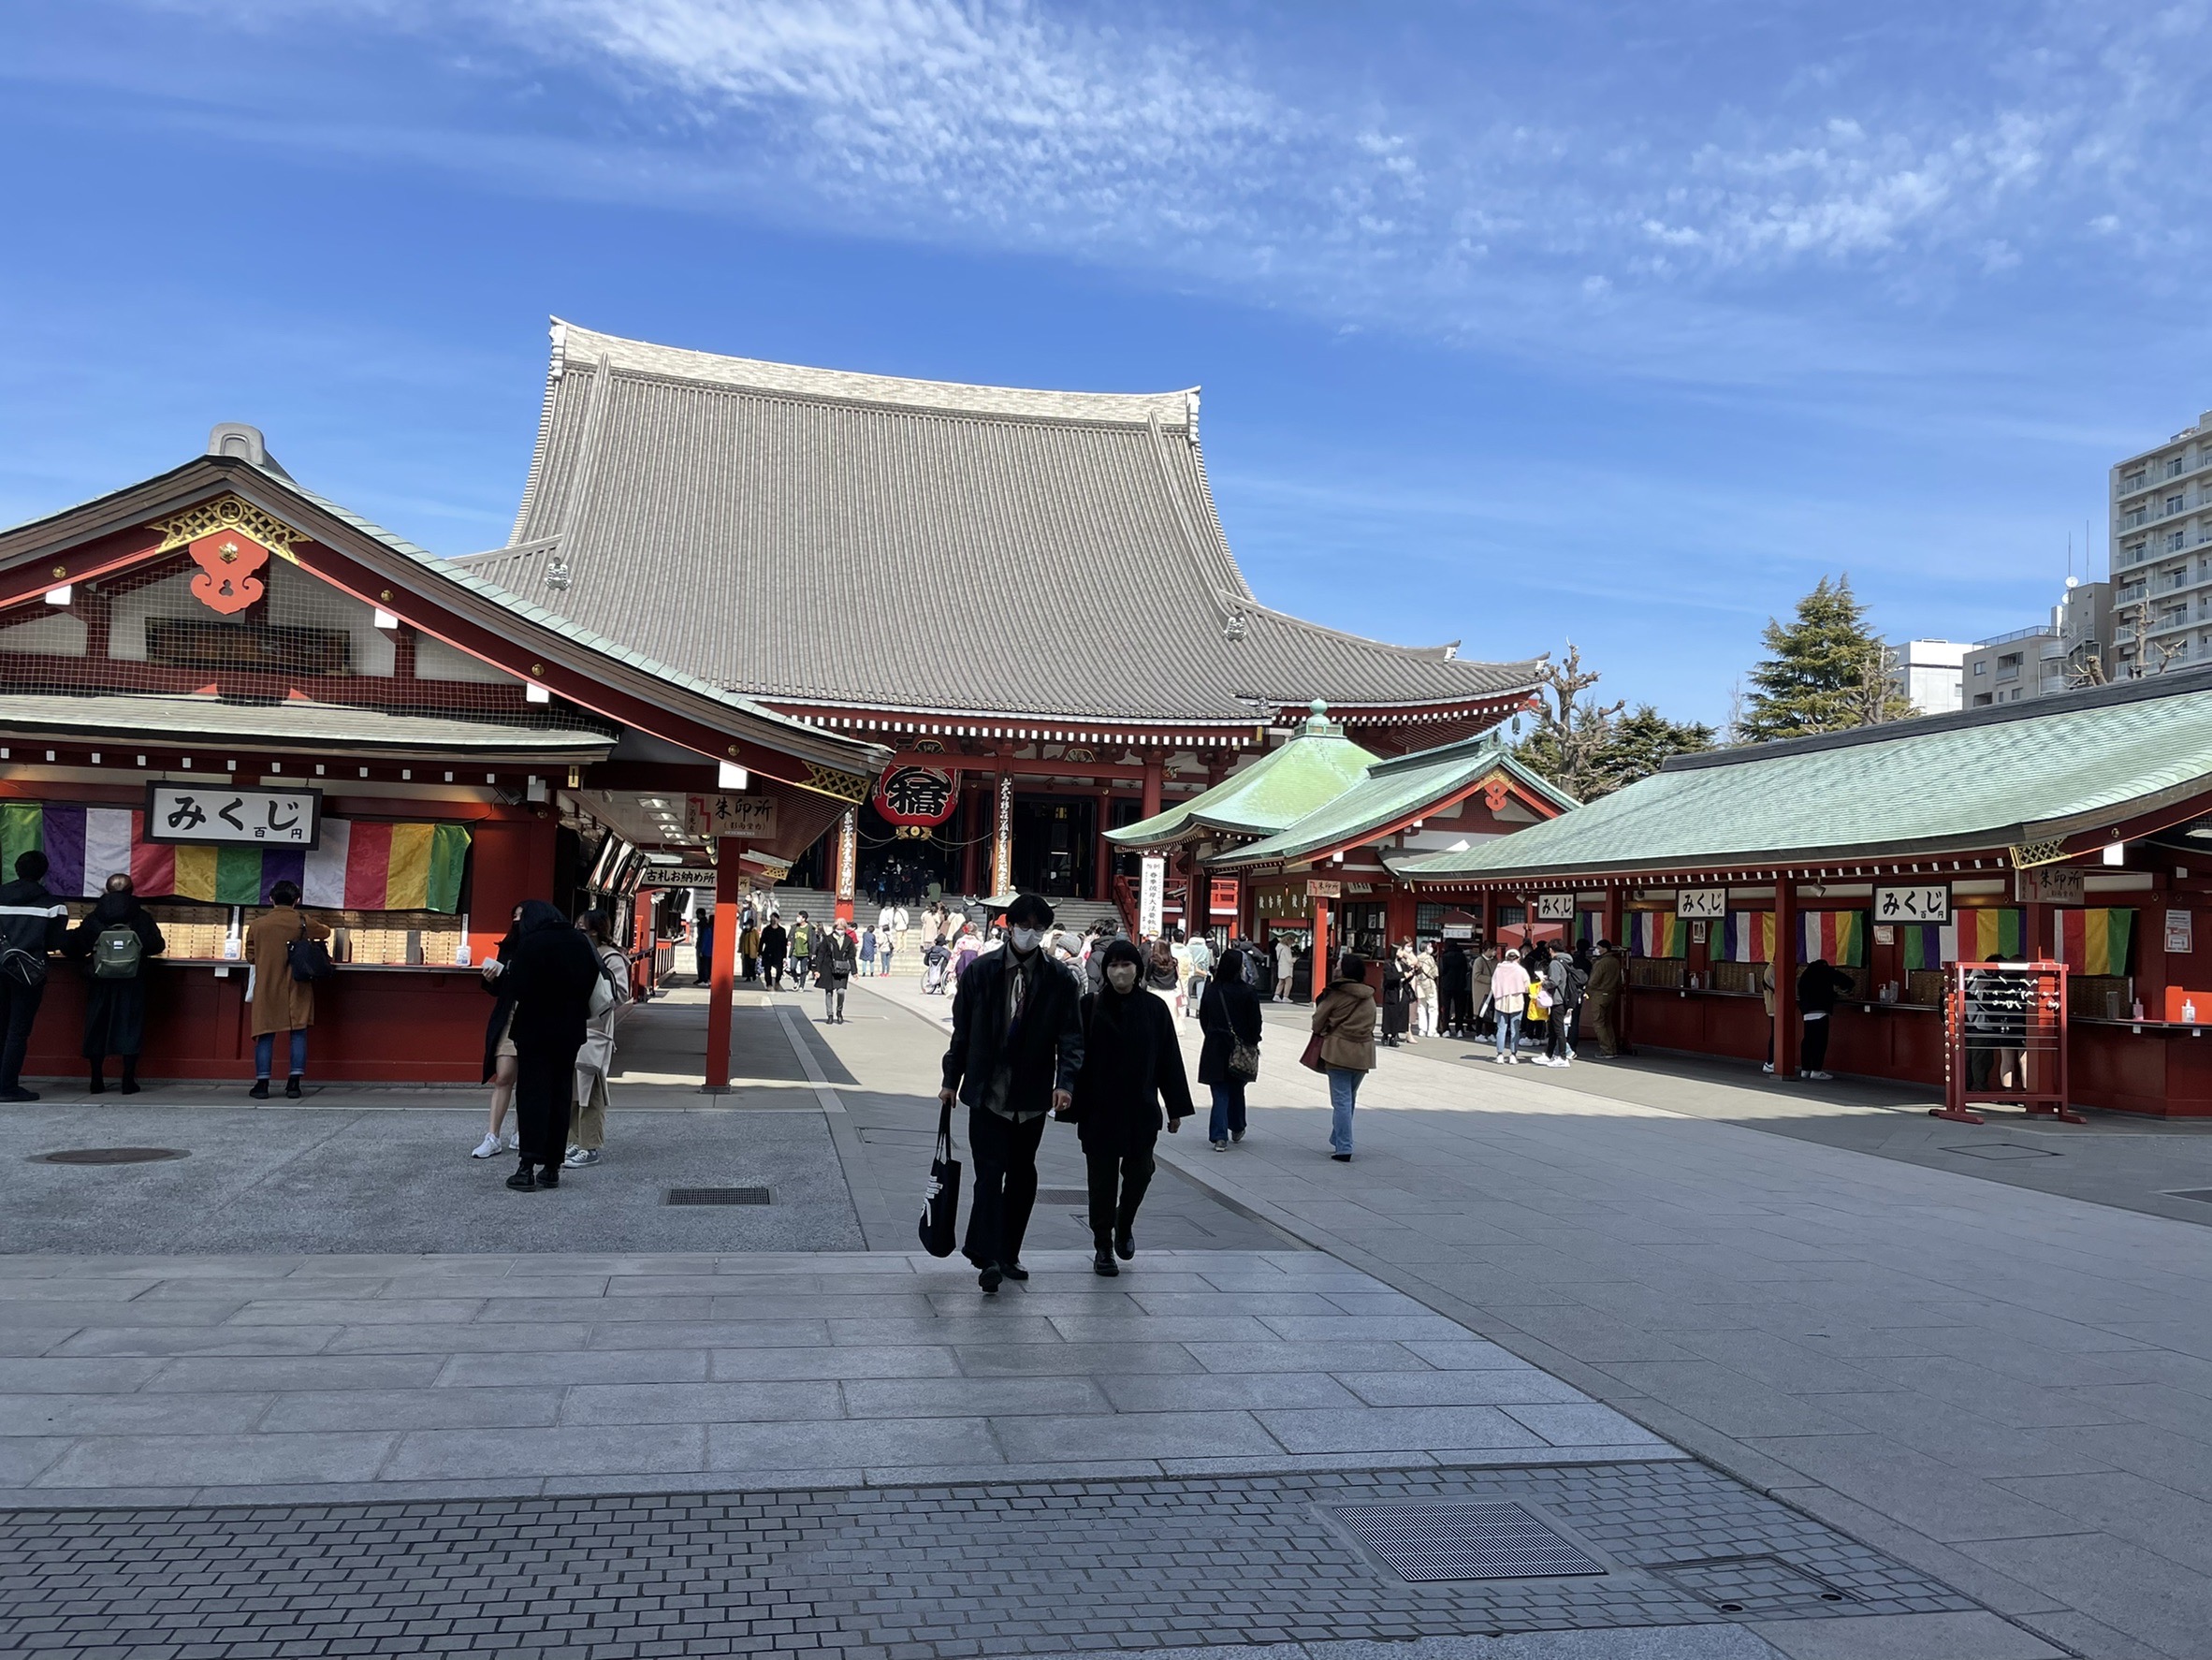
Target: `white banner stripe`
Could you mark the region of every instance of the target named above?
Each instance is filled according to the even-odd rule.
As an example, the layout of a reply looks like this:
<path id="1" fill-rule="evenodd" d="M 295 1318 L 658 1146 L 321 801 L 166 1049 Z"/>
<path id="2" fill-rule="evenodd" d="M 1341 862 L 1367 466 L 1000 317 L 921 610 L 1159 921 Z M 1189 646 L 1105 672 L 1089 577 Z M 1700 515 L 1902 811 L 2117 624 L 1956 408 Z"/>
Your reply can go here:
<path id="1" fill-rule="evenodd" d="M 109 874 L 128 874 L 131 869 L 131 827 L 133 813 L 127 808 L 87 808 L 85 811 L 85 839 L 81 887 L 84 897 L 100 896 Z"/>
<path id="2" fill-rule="evenodd" d="M 322 823 L 319 845 L 306 852 L 302 886 L 304 903 L 311 908 L 343 909 L 344 886 L 351 827 L 349 822 L 326 818 Z"/>

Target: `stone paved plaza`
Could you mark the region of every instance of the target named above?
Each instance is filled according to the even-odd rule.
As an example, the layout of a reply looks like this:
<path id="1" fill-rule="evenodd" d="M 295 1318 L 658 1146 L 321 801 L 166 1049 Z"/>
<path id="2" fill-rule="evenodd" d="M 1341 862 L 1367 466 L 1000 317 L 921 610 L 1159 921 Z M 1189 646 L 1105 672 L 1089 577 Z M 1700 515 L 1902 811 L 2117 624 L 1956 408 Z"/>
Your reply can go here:
<path id="1" fill-rule="evenodd" d="M 209 1089 L 11 1109 L 1 1119 L 0 1293 L 0 1650 L 174 1656 L 535 1651 L 633 1656 L 826 1648 L 917 1659 L 1085 1648 L 1235 1651 L 1290 1660 L 1506 1656 L 1927 1656 L 1930 1660 L 2199 1653 L 2207 1620 L 2205 1230 L 2190 1223 L 1856 1150 L 1850 1127 L 1904 1121 L 1883 1100 L 1811 1107 L 1729 1075 L 1664 1065 L 1504 1074 L 1448 1044 L 1387 1055 L 1361 1106 L 1354 1164 L 1325 1158 L 1318 1083 L 1290 1065 L 1296 1025 L 1272 1022 L 1250 1140 L 1217 1155 L 1197 1135 L 1167 1138 L 1134 1263 L 1111 1282 L 1087 1271 L 1072 1136 L 1048 1133 L 1027 1283 L 985 1299 L 965 1269 L 912 1248 L 945 1004 L 896 981 L 857 991 L 850 1026 L 822 1028 L 803 997 L 739 1011 L 748 1079 L 717 1097 L 680 1083 L 690 1011 L 665 1006 L 618 1088 L 606 1162 L 546 1195 L 505 1192 L 502 1162 L 466 1159 L 481 1110 L 472 1095 L 328 1091 L 294 1108 L 248 1111 Z M 1510 1502 L 1594 1558 L 1594 1572 L 1407 1583 L 1334 1514 L 1363 1496 L 1429 1506 Z M 174 1146 L 189 1158 L 106 1168 L 30 1163 L 57 1146 Z M 765 1206 L 669 1206 L 670 1187 L 765 1185 Z"/>

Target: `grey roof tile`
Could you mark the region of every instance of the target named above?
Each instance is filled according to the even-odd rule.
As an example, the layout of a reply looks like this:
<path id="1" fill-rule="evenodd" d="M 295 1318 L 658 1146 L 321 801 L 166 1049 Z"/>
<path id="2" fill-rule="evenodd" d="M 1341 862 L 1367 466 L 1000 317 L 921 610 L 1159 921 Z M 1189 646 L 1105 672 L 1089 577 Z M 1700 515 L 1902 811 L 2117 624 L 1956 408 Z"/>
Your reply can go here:
<path id="1" fill-rule="evenodd" d="M 652 346 L 560 324 L 532 473 L 510 546 L 455 563 L 598 636 L 649 644 L 654 659 L 752 698 L 940 712 L 1247 723 L 1320 695 L 1340 708 L 1495 703 L 1531 686 L 1534 665 L 1460 660 L 1451 647 L 1399 648 L 1319 627 L 1259 604 L 1231 555 L 1215 514 L 1197 438 L 1197 393 L 1094 394 L 969 386 L 800 368 Z M 915 629 L 943 618 L 944 651 L 912 650 Z"/>

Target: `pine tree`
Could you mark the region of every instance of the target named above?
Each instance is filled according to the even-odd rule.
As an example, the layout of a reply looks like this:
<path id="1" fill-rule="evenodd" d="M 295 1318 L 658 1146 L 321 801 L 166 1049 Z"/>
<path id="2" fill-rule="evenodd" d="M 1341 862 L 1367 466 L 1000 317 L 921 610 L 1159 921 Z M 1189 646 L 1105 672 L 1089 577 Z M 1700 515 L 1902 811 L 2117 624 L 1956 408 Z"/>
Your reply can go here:
<path id="1" fill-rule="evenodd" d="M 1847 575 L 1831 583 L 1826 576 L 1797 603 L 1794 620 L 1786 626 L 1771 618 L 1762 634 L 1768 654 L 1749 672 L 1752 689 L 1735 735 L 1739 741 L 1757 742 L 1852 729 L 1908 718 L 1914 712 L 1908 699 L 1891 678 L 1888 648 L 1867 628 L 1864 606 L 1855 598 Z"/>
<path id="2" fill-rule="evenodd" d="M 1613 721 L 1598 763 L 1604 794 L 1654 774 L 1668 756 L 1709 750 L 1715 746 L 1716 731 L 1711 725 L 1696 722 L 1679 722 L 1664 718 L 1652 705 L 1645 704 Z"/>

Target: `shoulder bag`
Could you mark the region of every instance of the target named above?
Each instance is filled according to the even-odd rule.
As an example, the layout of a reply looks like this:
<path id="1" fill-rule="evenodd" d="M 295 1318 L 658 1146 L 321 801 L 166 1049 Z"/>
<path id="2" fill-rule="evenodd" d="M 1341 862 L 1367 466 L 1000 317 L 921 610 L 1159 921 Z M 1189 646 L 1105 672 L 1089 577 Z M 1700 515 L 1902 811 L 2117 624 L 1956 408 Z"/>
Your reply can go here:
<path id="1" fill-rule="evenodd" d="M 309 936 L 306 921 L 302 916 L 299 937 L 286 945 L 286 956 L 292 980 L 301 983 L 313 983 L 329 978 L 334 973 L 334 965 L 324 944 Z"/>
<path id="2" fill-rule="evenodd" d="M 930 1256 L 942 1259 L 953 1254 L 955 1245 L 962 1165 L 952 1158 L 952 1101 L 941 1105 L 939 1124 L 919 1222 L 919 1242 Z"/>

